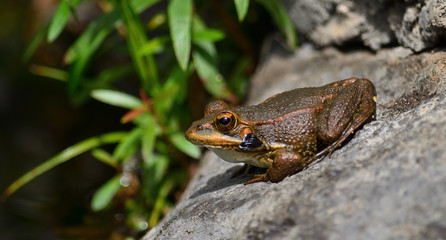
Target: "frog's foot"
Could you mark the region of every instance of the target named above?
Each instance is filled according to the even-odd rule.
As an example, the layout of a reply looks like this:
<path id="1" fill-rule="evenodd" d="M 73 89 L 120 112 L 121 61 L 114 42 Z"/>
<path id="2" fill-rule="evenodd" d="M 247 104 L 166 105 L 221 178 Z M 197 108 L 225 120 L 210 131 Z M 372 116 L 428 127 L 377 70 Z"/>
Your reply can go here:
<path id="1" fill-rule="evenodd" d="M 251 165 L 245 163 L 243 166 L 234 173 L 231 175 L 231 179 L 236 177 L 240 175 L 247 176 L 249 172 L 252 167 Z"/>
<path id="2" fill-rule="evenodd" d="M 252 179 L 248 181 L 247 181 L 243 184 L 245 185 L 253 183 L 258 182 L 268 181 L 267 178 L 266 172 L 265 174 L 248 174 L 248 176 L 252 177 Z"/>

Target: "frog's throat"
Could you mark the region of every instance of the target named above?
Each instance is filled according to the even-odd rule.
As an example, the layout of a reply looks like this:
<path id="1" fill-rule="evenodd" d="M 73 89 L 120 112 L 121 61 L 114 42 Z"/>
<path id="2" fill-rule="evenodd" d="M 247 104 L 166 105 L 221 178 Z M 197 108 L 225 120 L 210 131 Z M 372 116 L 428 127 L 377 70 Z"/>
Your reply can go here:
<path id="1" fill-rule="evenodd" d="M 263 168 L 269 168 L 271 165 L 273 160 L 267 157 L 269 155 L 264 152 L 253 152 L 239 151 L 235 151 L 230 149 L 218 148 L 210 148 L 210 150 L 216 154 L 219 157 L 224 160 L 228 162 L 237 163 L 247 163 L 247 164 Z"/>

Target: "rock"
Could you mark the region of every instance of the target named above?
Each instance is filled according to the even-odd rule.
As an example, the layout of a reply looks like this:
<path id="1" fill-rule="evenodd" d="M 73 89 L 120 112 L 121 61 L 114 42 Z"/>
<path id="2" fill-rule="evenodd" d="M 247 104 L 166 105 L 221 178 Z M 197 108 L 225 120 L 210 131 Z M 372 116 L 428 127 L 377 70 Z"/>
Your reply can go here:
<path id="1" fill-rule="evenodd" d="M 377 118 L 357 132 L 352 139 L 334 152 L 331 158 L 326 157 L 312 164 L 308 168 L 277 183 L 266 182 L 243 185 L 247 177 L 230 178 L 241 166 L 223 161 L 210 152 L 206 153 L 197 174 L 191 182 L 182 199 L 163 221 L 146 235 L 144 239 L 363 239 L 445 239 L 446 231 L 446 51 L 440 51 L 418 54 L 401 47 L 379 51 L 375 54 L 365 51 L 352 51 L 344 54 L 333 48 L 318 51 L 303 45 L 295 55 L 285 57 L 270 56 L 252 79 L 249 97 L 249 104 L 257 103 L 276 93 L 293 88 L 319 85 L 354 76 L 368 78 L 375 84 L 378 96 Z"/>
<path id="2" fill-rule="evenodd" d="M 300 35 L 305 37 L 318 46 L 343 45 L 359 42 L 373 50 L 377 50 L 390 44 L 398 44 L 419 51 L 434 47 L 440 40 L 446 36 L 446 1 L 442 0 L 404 1 L 376 0 L 283 0 Z"/>

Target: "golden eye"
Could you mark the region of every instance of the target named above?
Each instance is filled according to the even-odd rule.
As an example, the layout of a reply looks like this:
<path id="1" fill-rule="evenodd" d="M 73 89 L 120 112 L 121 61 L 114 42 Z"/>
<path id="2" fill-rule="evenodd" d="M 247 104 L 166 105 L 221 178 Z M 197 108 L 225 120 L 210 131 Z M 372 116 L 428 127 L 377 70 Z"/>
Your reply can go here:
<path id="1" fill-rule="evenodd" d="M 233 129 L 236 125 L 237 121 L 235 115 L 229 112 L 222 112 L 217 115 L 214 121 L 216 128 L 221 131 L 229 131 Z"/>

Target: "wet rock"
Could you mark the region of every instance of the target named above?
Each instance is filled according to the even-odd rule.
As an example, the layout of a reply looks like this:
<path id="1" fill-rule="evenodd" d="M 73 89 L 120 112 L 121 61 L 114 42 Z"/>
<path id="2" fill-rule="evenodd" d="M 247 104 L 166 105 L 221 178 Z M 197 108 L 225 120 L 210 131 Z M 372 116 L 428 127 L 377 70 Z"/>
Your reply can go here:
<path id="1" fill-rule="evenodd" d="M 223 161 L 210 152 L 206 153 L 197 174 L 186 191 L 182 200 L 163 221 L 146 235 L 144 239 L 363 239 L 444 239 L 446 228 L 446 150 L 446 51 L 415 54 L 410 50 L 400 47 L 379 51 L 375 54 L 365 51 L 340 52 L 332 47 L 319 51 L 308 46 L 303 46 L 292 56 L 270 56 L 252 79 L 248 104 L 257 103 L 276 93 L 298 87 L 317 86 L 353 76 L 368 78 L 375 84 L 378 96 L 377 118 L 358 131 L 349 142 L 334 152 L 331 158 L 327 157 L 312 164 L 308 168 L 277 183 L 257 183 L 243 186 L 248 177 L 230 178 L 241 166 Z"/>

